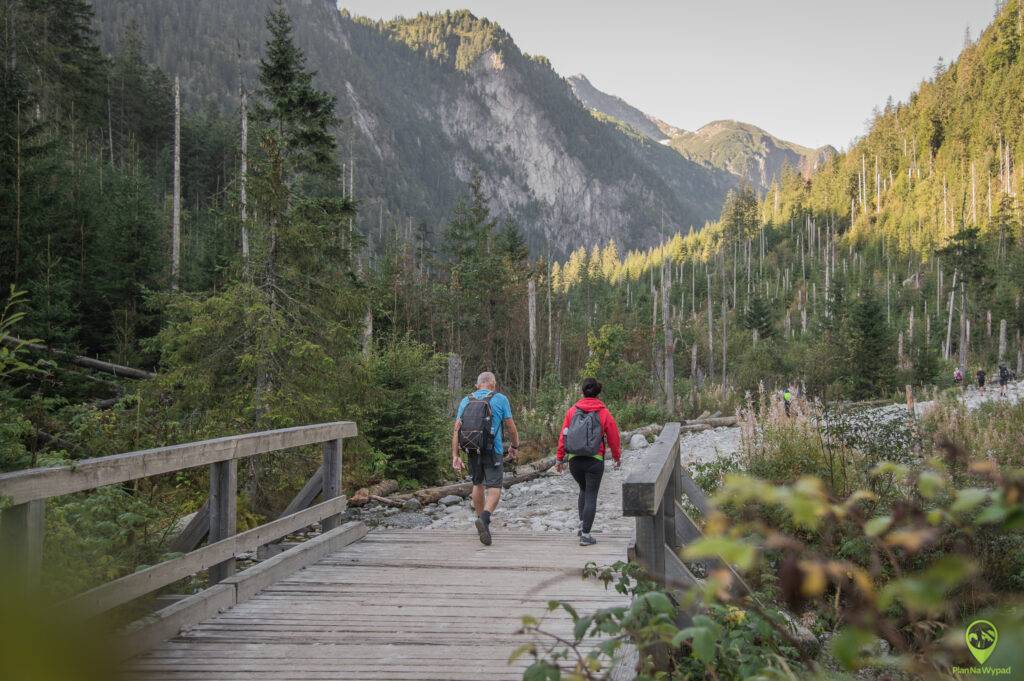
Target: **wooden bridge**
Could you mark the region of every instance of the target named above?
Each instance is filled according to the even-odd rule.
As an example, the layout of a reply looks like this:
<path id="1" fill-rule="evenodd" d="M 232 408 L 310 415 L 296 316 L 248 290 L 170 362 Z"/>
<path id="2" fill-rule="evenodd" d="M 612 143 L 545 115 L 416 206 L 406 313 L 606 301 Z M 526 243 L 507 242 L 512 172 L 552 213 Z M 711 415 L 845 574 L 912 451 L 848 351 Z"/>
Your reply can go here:
<path id="1" fill-rule="evenodd" d="M 597 546 L 579 547 L 574 536 L 496 532 L 493 546 L 482 547 L 474 532 L 429 530 L 372 532 L 361 522 L 340 523 L 346 500 L 341 495 L 342 441 L 357 434 L 355 423 L 338 422 L 236 436 L 80 461 L 70 466 L 34 469 L 1 475 L 0 556 L 28 585 L 37 578 L 42 557 L 45 499 L 200 466 L 209 466 L 210 492 L 207 503 L 183 534 L 185 554 L 77 595 L 63 605 L 90 619 L 205 570 L 209 586 L 135 622 L 119 634 L 118 647 L 131 678 L 188 680 L 241 679 L 517 679 L 528 661 L 509 664 L 510 653 L 526 639 L 516 633 L 524 614 L 544 618 L 546 630 L 572 638 L 571 620 L 563 613 L 547 613 L 547 600 L 567 600 L 584 612 L 623 604 L 623 597 L 595 581 L 580 578 L 588 560 L 604 566 L 626 558 L 640 561 L 657 579 L 683 585 L 697 581 L 673 550 L 700 533 L 678 502 L 682 492 L 703 512 L 707 502 L 679 463 L 679 424 L 668 424 L 623 486 L 623 514 L 637 517 L 634 536 L 603 536 Z M 240 533 L 236 532 L 237 461 L 246 457 L 311 445 L 322 446 L 323 465 L 278 519 Z M 236 574 L 235 556 L 255 550 L 266 556 L 276 540 L 319 523 L 322 533 Z M 628 663 L 621 663 L 616 678 L 631 678 Z"/>

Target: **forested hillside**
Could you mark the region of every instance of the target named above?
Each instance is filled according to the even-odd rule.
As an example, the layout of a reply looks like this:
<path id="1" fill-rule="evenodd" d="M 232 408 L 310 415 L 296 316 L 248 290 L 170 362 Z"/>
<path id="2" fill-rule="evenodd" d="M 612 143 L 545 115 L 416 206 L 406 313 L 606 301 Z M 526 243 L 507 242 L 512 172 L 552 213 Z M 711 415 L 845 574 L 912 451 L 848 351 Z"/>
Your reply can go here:
<path id="1" fill-rule="evenodd" d="M 724 194 L 735 181 L 728 174 L 683 159 L 658 145 L 623 133 L 613 124 L 592 119 L 544 58 L 523 54 L 502 27 L 463 11 L 376 23 L 338 12 L 332 0 L 285 3 L 294 18 L 296 43 L 306 52 L 318 86 L 338 98 L 340 157 L 347 185 L 364 209 L 354 220 L 374 251 L 384 232 L 398 227 L 435 239 L 475 170 L 480 172 L 491 211 L 519 222 L 534 253 L 559 253 L 597 238 L 640 247 L 658 240 L 663 223 L 698 228 L 718 214 Z M 105 48 L 114 50 L 133 34 L 139 37 L 145 56 L 167 73 L 181 77 L 186 111 L 205 111 L 207 106 L 236 118 L 239 90 L 252 87 L 266 34 L 260 19 L 272 0 L 179 1 L 96 0 L 97 22 Z"/>

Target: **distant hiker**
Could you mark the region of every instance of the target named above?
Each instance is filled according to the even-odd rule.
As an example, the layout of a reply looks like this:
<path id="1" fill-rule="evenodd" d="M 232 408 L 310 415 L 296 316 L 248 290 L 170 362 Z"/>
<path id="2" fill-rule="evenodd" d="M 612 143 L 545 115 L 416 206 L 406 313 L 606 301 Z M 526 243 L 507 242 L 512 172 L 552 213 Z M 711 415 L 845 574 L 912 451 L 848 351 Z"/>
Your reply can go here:
<path id="1" fill-rule="evenodd" d="M 955 384 L 959 386 L 963 383 L 964 379 L 964 375 L 962 369 L 958 366 L 954 371 L 953 377 Z"/>
<path id="2" fill-rule="evenodd" d="M 985 387 L 986 373 L 983 368 L 979 368 L 976 375 L 977 381 L 981 395 L 984 396 L 985 392 Z"/>
<path id="3" fill-rule="evenodd" d="M 1010 372 L 1004 363 L 999 363 L 999 372 L 998 377 L 1000 389 L 999 394 L 1000 397 L 1006 397 L 1007 386 L 1010 380 Z"/>
<path id="4" fill-rule="evenodd" d="M 791 386 L 787 386 L 783 392 L 783 398 L 786 417 L 791 417 L 791 404 L 793 397 Z"/>
<path id="5" fill-rule="evenodd" d="M 611 450 L 616 470 L 621 466 L 620 435 L 614 417 L 598 397 L 603 386 L 594 378 L 585 378 L 581 386 L 582 398 L 566 411 L 558 443 L 556 471 L 560 473 L 564 470 L 564 460 L 568 457 L 570 473 L 579 486 L 578 511 L 580 521 L 579 544 L 583 546 L 595 544 L 596 540 L 590 535 L 597 509 L 597 498 L 605 466 L 604 459 L 606 445 Z"/>
<path id="6" fill-rule="evenodd" d="M 465 465 L 460 454 L 464 451 L 469 457 L 468 466 L 472 481 L 472 503 L 477 516 L 475 523 L 480 540 L 486 546 L 493 542 L 490 531 L 491 516 L 500 501 L 503 479 L 503 456 L 504 450 L 503 435 L 506 428 L 511 439 L 510 458 L 514 460 L 519 450 L 519 435 L 513 419 L 510 402 L 506 396 L 496 391 L 496 378 L 492 372 L 483 372 L 478 376 L 476 384 L 477 390 L 463 398 L 458 408 L 452 436 L 452 466 L 457 471 L 462 471 Z"/>

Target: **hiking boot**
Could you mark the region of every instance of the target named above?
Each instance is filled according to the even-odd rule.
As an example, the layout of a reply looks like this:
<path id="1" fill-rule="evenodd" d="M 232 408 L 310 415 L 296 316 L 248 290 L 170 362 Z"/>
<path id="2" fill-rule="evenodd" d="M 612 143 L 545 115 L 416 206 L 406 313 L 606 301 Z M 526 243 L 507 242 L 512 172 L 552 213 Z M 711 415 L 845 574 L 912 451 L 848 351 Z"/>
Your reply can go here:
<path id="1" fill-rule="evenodd" d="M 593 538 L 591 534 L 587 533 L 580 533 L 579 546 L 586 546 L 593 545 L 597 543 L 596 539 Z"/>
<path id="2" fill-rule="evenodd" d="M 478 531 L 480 542 L 486 546 L 491 546 L 492 540 L 489 528 L 489 524 L 479 517 L 475 520 L 475 525 Z"/>

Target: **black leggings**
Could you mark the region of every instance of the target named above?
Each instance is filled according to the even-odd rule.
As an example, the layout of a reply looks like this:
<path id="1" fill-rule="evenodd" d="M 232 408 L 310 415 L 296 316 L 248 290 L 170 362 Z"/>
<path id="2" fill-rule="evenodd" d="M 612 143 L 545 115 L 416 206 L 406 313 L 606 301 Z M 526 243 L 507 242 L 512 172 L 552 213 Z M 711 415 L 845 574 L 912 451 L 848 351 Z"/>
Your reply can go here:
<path id="1" fill-rule="evenodd" d="M 597 498 L 604 470 L 604 461 L 593 457 L 581 456 L 570 459 L 569 466 L 570 472 L 580 488 L 578 500 L 578 508 L 582 532 L 589 535 L 595 518 L 597 507 Z"/>

